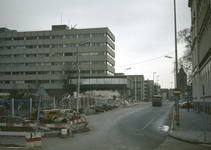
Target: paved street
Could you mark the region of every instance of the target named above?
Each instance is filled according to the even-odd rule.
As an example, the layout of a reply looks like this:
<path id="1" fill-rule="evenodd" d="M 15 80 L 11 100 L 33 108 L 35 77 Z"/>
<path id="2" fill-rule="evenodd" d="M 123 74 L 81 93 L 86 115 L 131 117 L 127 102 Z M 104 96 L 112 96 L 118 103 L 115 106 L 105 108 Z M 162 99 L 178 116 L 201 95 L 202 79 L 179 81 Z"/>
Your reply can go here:
<path id="1" fill-rule="evenodd" d="M 124 108 L 118 110 L 112 111 L 107 112 L 102 114 L 89 116 L 90 127 L 90 131 L 85 133 L 80 134 L 76 134 L 73 138 L 61 139 L 52 139 L 48 142 L 46 138 L 42 142 L 42 149 L 69 149 L 71 146 L 71 149 L 84 149 L 88 150 L 97 149 L 138 149 L 136 150 L 145 149 L 152 149 L 157 147 L 166 140 L 167 136 L 168 136 L 166 132 L 169 124 L 168 119 L 168 115 L 171 109 L 171 105 L 164 105 L 161 107 L 152 107 L 150 103 L 141 103 L 143 104 L 134 107 Z"/>
<path id="2" fill-rule="evenodd" d="M 88 116 L 90 128 L 89 132 L 80 133 L 76 134 L 72 137 L 66 138 L 42 138 L 42 145 L 41 149 L 50 150 L 50 149 L 55 150 L 59 149 L 88 150 L 110 149 L 113 150 L 120 149 L 125 150 L 129 149 L 134 150 L 146 149 L 153 150 L 151 149 L 159 150 L 190 149 L 194 150 L 211 149 L 210 145 L 196 144 L 189 143 L 182 141 L 173 138 L 167 134 L 167 130 L 171 123 L 170 115 L 169 114 L 171 110 L 173 103 L 165 103 L 160 107 L 152 107 L 150 103 L 142 103 L 134 107 L 122 108 L 95 115 Z M 25 138 L 9 137 L 0 137 L 0 141 L 4 143 L 10 143 L 24 145 L 25 143 Z"/>

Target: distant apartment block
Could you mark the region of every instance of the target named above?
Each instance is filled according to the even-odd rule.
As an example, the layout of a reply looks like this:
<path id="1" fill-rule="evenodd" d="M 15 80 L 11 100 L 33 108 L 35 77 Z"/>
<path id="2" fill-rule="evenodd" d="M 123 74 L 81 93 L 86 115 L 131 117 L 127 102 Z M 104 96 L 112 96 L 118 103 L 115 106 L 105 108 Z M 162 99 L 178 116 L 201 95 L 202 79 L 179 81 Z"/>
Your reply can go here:
<path id="1" fill-rule="evenodd" d="M 142 75 L 129 75 L 127 76 L 133 80 L 133 90 L 131 90 L 131 97 L 134 101 L 136 97 L 136 101 L 143 101 L 144 99 L 144 76 Z"/>
<path id="2" fill-rule="evenodd" d="M 152 100 L 153 93 L 154 87 L 154 81 L 152 80 L 145 80 L 144 83 L 144 88 L 145 86 L 144 90 L 145 92 L 144 97 L 145 101 L 151 102 Z"/>
<path id="3" fill-rule="evenodd" d="M 41 31 L 19 32 L 15 30 L 11 30 L 6 28 L 0 28 L 0 91 L 5 93 L 13 89 L 17 89 L 23 92 L 29 89 L 37 89 L 36 86 L 43 85 L 47 91 L 52 93 L 58 90 L 62 90 L 64 82 L 68 82 L 68 75 L 75 79 L 77 70 L 77 63 L 80 70 L 80 77 L 87 77 L 113 76 L 115 72 L 114 65 L 115 67 L 115 37 L 108 27 L 102 28 L 72 29 L 65 25 L 53 25 L 52 30 L 46 31 Z"/>

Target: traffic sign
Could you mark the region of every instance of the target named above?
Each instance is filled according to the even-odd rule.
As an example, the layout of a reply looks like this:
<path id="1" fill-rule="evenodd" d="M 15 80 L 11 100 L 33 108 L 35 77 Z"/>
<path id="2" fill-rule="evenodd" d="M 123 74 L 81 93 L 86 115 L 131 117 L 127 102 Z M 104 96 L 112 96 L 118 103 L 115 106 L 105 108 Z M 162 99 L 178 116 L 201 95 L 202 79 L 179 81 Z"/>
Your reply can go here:
<path id="1" fill-rule="evenodd" d="M 45 90 L 43 86 L 40 86 L 40 87 L 36 93 L 36 96 L 48 96 L 48 94 L 46 90 Z"/>
<path id="2" fill-rule="evenodd" d="M 180 89 L 174 89 L 174 92 L 173 92 L 175 96 L 179 96 L 181 92 L 180 93 Z"/>

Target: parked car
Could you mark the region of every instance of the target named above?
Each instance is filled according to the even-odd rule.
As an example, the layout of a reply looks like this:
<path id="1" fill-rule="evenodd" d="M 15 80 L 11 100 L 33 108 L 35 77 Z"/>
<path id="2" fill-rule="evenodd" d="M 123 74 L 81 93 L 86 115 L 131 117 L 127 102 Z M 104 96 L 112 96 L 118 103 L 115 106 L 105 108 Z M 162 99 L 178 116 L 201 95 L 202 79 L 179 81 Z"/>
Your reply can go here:
<path id="1" fill-rule="evenodd" d="M 75 110 L 71 109 L 61 109 L 60 112 L 61 110 L 61 114 L 70 113 L 72 113 L 77 112 Z"/>
<path id="2" fill-rule="evenodd" d="M 180 104 L 180 108 L 187 108 L 187 102 L 187 101 Z M 191 103 L 190 102 L 190 107 L 188 108 L 193 108 L 193 104 Z"/>

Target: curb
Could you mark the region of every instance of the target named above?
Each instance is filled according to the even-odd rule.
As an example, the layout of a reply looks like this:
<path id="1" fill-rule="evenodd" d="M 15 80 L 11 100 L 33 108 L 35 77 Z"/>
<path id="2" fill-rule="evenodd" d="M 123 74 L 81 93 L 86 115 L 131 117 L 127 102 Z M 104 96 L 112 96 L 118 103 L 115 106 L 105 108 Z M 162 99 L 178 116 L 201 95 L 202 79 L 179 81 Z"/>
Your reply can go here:
<path id="1" fill-rule="evenodd" d="M 172 129 L 174 121 L 173 123 L 172 121 L 172 123 L 168 131 L 167 130 L 168 135 L 176 139 L 186 142 L 196 144 L 209 144 L 210 146 L 211 142 L 209 141 L 200 141 L 196 139 L 185 139 L 181 137 L 175 136 L 174 133 L 170 133 L 171 131 L 175 132 L 175 129 Z"/>
<path id="2" fill-rule="evenodd" d="M 167 132 L 169 136 L 173 137 L 174 138 L 182 141 L 191 143 L 196 144 L 209 144 L 210 146 L 211 142 L 207 141 L 206 142 L 204 141 L 205 142 L 194 140 L 195 139 L 191 139 L 187 140 L 189 139 L 183 139 L 185 138 L 175 136 L 172 132 L 171 134 L 170 131 L 173 130 L 169 128 L 168 132 Z"/>
<path id="3" fill-rule="evenodd" d="M 31 149 L 28 147 L 0 147 L 0 149 Z"/>

